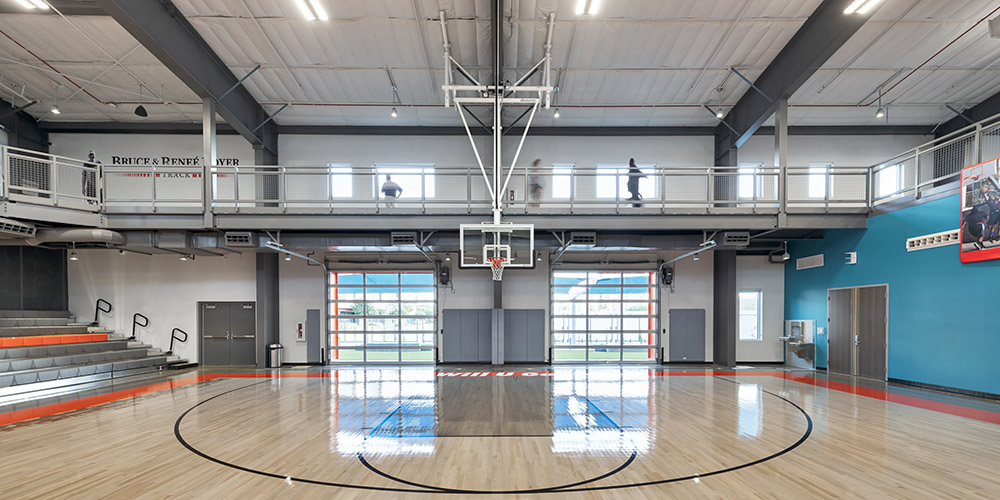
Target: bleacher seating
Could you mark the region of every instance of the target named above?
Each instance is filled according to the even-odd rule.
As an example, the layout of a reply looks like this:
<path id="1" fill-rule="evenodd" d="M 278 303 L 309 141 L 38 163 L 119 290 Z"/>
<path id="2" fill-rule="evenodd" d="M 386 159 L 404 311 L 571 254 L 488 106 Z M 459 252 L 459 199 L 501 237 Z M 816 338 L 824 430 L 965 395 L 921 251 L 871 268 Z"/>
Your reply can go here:
<path id="1" fill-rule="evenodd" d="M 168 357 L 147 345 L 109 336 L 109 332 L 77 323 L 68 311 L 0 311 L 0 397 L 8 396 L 158 371 L 169 365 Z"/>

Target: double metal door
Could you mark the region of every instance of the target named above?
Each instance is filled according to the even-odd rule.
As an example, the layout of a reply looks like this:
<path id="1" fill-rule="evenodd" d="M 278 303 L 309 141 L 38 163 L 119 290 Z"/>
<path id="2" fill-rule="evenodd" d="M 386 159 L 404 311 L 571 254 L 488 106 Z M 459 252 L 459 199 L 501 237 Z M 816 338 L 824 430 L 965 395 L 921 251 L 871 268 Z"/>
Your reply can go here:
<path id="1" fill-rule="evenodd" d="M 217 303 L 201 303 L 202 331 L 202 365 L 256 365 L 256 331 L 255 302 L 237 302 L 233 303 L 219 302 Z"/>
<path id="2" fill-rule="evenodd" d="M 888 287 L 883 285 L 875 286 L 828 290 L 828 371 L 884 380 L 887 380 L 887 303 Z"/>

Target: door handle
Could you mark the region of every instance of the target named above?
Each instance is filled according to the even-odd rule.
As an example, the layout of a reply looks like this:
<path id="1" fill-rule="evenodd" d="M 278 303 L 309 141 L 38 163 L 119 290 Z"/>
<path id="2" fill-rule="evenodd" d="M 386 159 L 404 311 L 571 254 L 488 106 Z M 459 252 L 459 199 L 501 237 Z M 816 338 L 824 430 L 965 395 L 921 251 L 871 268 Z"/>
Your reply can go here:
<path id="1" fill-rule="evenodd" d="M 233 335 L 232 338 L 241 338 L 246 339 L 250 338 L 251 339 L 256 337 L 253 335 Z"/>

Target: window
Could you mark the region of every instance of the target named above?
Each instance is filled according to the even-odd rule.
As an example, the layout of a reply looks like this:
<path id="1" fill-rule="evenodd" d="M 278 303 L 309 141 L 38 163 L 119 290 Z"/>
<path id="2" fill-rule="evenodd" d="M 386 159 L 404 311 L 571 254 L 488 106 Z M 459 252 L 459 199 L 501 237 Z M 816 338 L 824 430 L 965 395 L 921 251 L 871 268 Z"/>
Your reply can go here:
<path id="1" fill-rule="evenodd" d="M 330 299 L 328 311 L 330 362 L 416 361 L 433 362 L 437 311 L 433 272 L 346 272 L 334 271 L 329 274 Z"/>
<path id="2" fill-rule="evenodd" d="M 628 190 L 629 172 L 629 163 L 597 163 L 596 194 L 597 198 L 616 198 L 616 181 L 619 199 L 629 199 L 631 195 Z M 646 177 L 639 177 L 639 192 L 644 199 L 650 199 L 658 196 L 655 171 L 657 163 L 643 163 L 637 162 L 636 165 Z"/>
<path id="3" fill-rule="evenodd" d="M 808 196 L 811 198 L 826 198 L 827 194 L 827 174 L 834 165 L 828 162 L 825 163 L 821 162 L 819 163 L 810 163 L 808 179 Z"/>
<path id="4" fill-rule="evenodd" d="M 393 181 L 403 189 L 399 199 L 421 199 L 422 194 L 427 200 L 435 197 L 435 189 L 434 168 L 433 164 L 375 164 L 378 181 L 375 187 L 377 196 L 381 198 L 381 185 L 387 181 L 387 176 L 391 176 Z M 423 186 L 421 186 L 421 178 L 423 178 Z"/>
<path id="5" fill-rule="evenodd" d="M 876 181 L 877 197 L 881 198 L 886 197 L 895 193 L 901 189 L 901 177 L 900 173 L 902 165 L 898 164 L 887 166 L 876 172 Z"/>
<path id="6" fill-rule="evenodd" d="M 349 198 L 353 197 L 353 175 L 351 163 L 341 163 L 329 162 L 328 166 L 330 177 L 331 188 L 330 192 L 334 198 Z"/>
<path id="7" fill-rule="evenodd" d="M 588 362 L 656 361 L 656 333 L 658 329 L 658 290 L 655 271 L 554 271 L 552 275 L 551 300 L 552 361 Z"/>
<path id="8" fill-rule="evenodd" d="M 572 184 L 572 174 L 575 164 L 552 164 L 552 188 L 551 197 L 554 199 L 567 199 L 571 198 Z"/>
<path id="9" fill-rule="evenodd" d="M 762 186 L 757 175 L 761 172 L 762 164 L 760 163 L 755 164 L 742 164 L 738 167 L 737 184 L 737 195 L 739 199 L 752 199 L 756 197 L 761 197 Z M 755 195 L 755 184 L 757 194 Z"/>
<path id="10" fill-rule="evenodd" d="M 744 341 L 758 341 L 762 340 L 761 330 L 762 308 L 762 292 L 759 290 L 744 290 L 739 292 L 738 297 L 739 331 L 739 340 Z"/>

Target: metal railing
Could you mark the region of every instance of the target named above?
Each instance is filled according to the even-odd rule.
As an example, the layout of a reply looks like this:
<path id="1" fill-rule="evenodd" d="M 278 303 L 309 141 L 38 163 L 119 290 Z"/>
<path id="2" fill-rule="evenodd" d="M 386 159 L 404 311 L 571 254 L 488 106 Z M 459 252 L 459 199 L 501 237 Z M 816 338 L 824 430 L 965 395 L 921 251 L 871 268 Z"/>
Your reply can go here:
<path id="1" fill-rule="evenodd" d="M 110 314 L 113 310 L 111 303 L 101 298 L 96 300 L 94 320 L 91 324 L 91 326 L 99 326 L 99 315 L 102 311 L 106 314 Z M 102 308 L 102 304 L 106 306 L 106 308 Z"/>
<path id="2" fill-rule="evenodd" d="M 1000 113 L 933 140 L 871 166 L 871 197 L 873 207 L 888 201 L 902 199 L 908 196 L 918 198 L 930 189 L 958 181 L 962 169 L 1000 156 Z"/>
<path id="3" fill-rule="evenodd" d="M 489 213 L 492 198 L 478 169 L 471 167 L 428 167 L 421 164 L 408 171 L 400 167 L 391 168 L 392 179 L 405 188 L 398 199 L 387 199 L 380 189 L 386 178 L 385 170 L 375 167 L 299 167 L 261 166 L 217 167 L 212 169 L 213 207 L 214 213 L 406 213 Z M 586 167 L 572 166 L 531 172 L 521 167 L 502 195 L 506 210 L 521 213 L 691 213 L 736 212 L 741 213 L 770 213 L 779 211 L 780 170 L 775 167 L 645 167 L 639 183 L 640 200 L 631 199 L 627 168 Z M 866 210 L 868 204 L 868 167 L 836 167 L 819 171 L 814 167 L 788 167 L 788 209 L 794 211 Z"/>
<path id="4" fill-rule="evenodd" d="M 104 166 L 103 170 L 105 211 L 109 213 L 182 213 L 200 212 L 203 208 L 203 169 L 199 167 L 155 166 Z"/>
<path id="5" fill-rule="evenodd" d="M 174 328 L 171 332 L 171 338 L 168 351 L 165 353 L 172 356 L 173 352 L 174 341 L 187 342 L 189 336 L 187 332 L 184 331 L 179 328 Z M 177 334 L 179 333 L 183 334 L 183 337 L 178 337 Z"/>
<path id="6" fill-rule="evenodd" d="M 132 331 L 131 336 L 129 340 L 134 342 L 137 338 L 137 327 L 142 327 L 144 328 L 149 326 L 149 318 L 140 313 L 135 313 L 133 316 Z M 140 323 L 139 321 L 140 317 L 144 321 Z"/>
<path id="7" fill-rule="evenodd" d="M 100 213 L 203 213 L 207 209 L 214 213 L 364 214 L 387 213 L 410 214 L 435 213 L 445 214 L 490 213 L 491 196 L 478 167 L 429 165 L 309 166 L 216 166 L 206 174 L 203 167 L 153 166 L 109 166 L 1 145 L 0 199 Z M 777 213 L 782 208 L 782 186 L 786 212 L 864 212 L 888 201 L 920 196 L 928 190 L 957 181 L 963 168 L 1000 156 L 1000 115 L 996 115 L 868 167 L 788 167 L 784 179 L 777 167 L 644 166 L 639 188 L 642 200 L 633 200 L 628 185 L 627 167 L 600 165 L 556 165 L 535 171 L 519 166 L 502 198 L 508 213 L 645 214 Z M 380 189 L 387 172 L 406 189 L 398 199 L 386 199 Z M 206 189 L 211 199 L 204 203 Z"/>
<path id="8" fill-rule="evenodd" d="M 96 213 L 102 209 L 99 187 L 103 185 L 102 170 L 98 164 L 61 156 L 8 146 L 0 146 L 0 157 L 2 157 L 2 171 L 0 171 L 0 195 L 2 199 L 39 205 L 54 206 Z"/>

